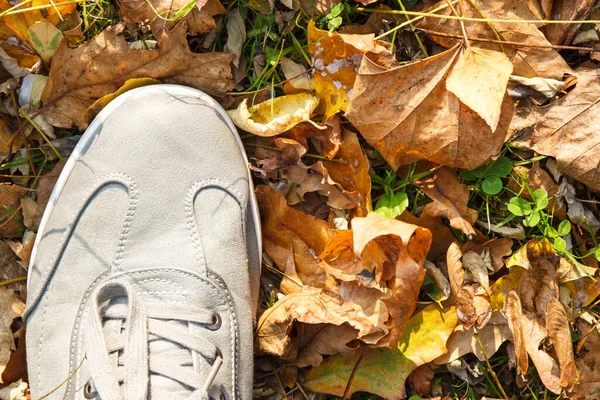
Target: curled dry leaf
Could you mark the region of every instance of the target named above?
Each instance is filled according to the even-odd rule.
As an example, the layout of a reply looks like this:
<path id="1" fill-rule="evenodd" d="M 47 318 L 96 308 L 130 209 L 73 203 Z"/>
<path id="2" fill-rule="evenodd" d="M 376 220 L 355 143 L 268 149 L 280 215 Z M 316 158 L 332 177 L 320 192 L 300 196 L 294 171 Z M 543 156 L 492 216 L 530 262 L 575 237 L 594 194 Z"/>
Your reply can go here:
<path id="1" fill-rule="evenodd" d="M 185 24 L 179 24 L 172 31 L 161 33 L 158 37 L 158 50 L 148 50 L 136 51 L 130 49 L 121 33 L 124 27 L 120 25 L 106 29 L 80 47 L 71 50 L 64 40 L 59 46 L 53 57 L 49 80 L 42 94 L 44 109 L 43 114 L 53 126 L 69 128 L 74 124 L 82 129 L 86 127 L 91 117 L 88 107 L 98 99 L 108 94 L 116 92 L 128 79 L 139 78 L 155 78 L 167 83 L 178 83 L 188 85 L 215 95 L 222 95 L 233 87 L 233 82 L 230 69 L 231 55 L 226 53 L 211 53 L 197 54 L 190 51 L 186 38 Z"/>
<path id="2" fill-rule="evenodd" d="M 316 288 L 333 288 L 337 284 L 328 280 L 317 256 L 323 252 L 327 244 L 334 236 L 326 222 L 289 207 L 283 195 L 265 186 L 259 186 L 255 189 L 261 213 L 263 245 L 266 252 L 281 270 L 285 270 L 288 265 L 292 267 L 302 284 Z M 284 277 L 281 289 L 285 294 L 300 290 L 300 286 Z"/>
<path id="3" fill-rule="evenodd" d="M 282 133 L 302 122 L 310 120 L 310 116 L 318 104 L 318 99 L 312 95 L 307 93 L 297 93 L 299 94 L 288 95 L 270 99 L 261 103 L 248 107 L 247 99 L 244 99 L 237 109 L 228 111 L 229 115 L 237 127 L 243 130 L 259 136 L 268 137 L 274 136 Z"/>
<path id="4" fill-rule="evenodd" d="M 305 377 L 304 387 L 312 391 L 327 393 L 342 396 L 348 383 L 348 379 L 358 358 L 364 353 L 360 366 L 356 371 L 350 387 L 349 394 L 360 391 L 373 393 L 388 399 L 403 399 L 405 395 L 405 381 L 412 371 L 418 367 L 433 360 L 446 352 L 446 342 L 456 326 L 457 322 L 456 313 L 453 307 L 442 310 L 436 305 L 431 305 L 413 316 L 409 321 L 396 349 L 378 348 L 357 349 L 350 355 L 340 355 L 331 357 L 316 368 L 311 369 Z"/>
<path id="5" fill-rule="evenodd" d="M 595 5 L 595 1 L 591 0 L 583 0 L 575 2 L 562 0 L 554 1 L 552 9 L 552 13 L 548 15 L 548 19 L 558 19 L 567 21 L 584 20 L 589 16 L 593 6 Z M 559 44 L 570 45 L 581 27 L 581 24 L 549 24 L 543 28 L 545 35 L 552 44 Z"/>
<path id="6" fill-rule="evenodd" d="M 357 338 L 356 330 L 347 324 L 342 325 L 327 325 L 311 340 L 309 344 L 300 351 L 294 365 L 299 367 L 312 366 L 318 366 L 323 360 L 323 355 L 340 354 L 349 354 L 355 349 L 346 345 Z"/>
<path id="7" fill-rule="evenodd" d="M 497 40 L 498 36 L 501 40 L 523 44 L 524 46 L 515 47 L 506 44 L 478 43 L 480 47 L 505 53 L 513 65 L 514 74 L 527 78 L 534 77 L 550 78 L 560 80 L 564 73 L 572 73 L 571 69 L 559 53 L 555 50 L 549 47 L 549 42 L 535 24 L 512 22 L 518 20 L 536 20 L 535 16 L 528 7 L 527 2 L 516 0 L 475 0 L 460 5 L 463 17 L 497 19 L 511 22 L 496 23 L 464 22 L 465 28 L 470 37 Z M 417 26 L 428 30 L 456 35 L 462 38 L 462 30 L 458 21 L 435 18 L 424 18 Z M 453 47 L 462 40 L 431 35 L 431 39 L 448 48 Z M 451 9 L 447 7 L 437 13 L 441 15 L 451 15 Z M 444 0 L 432 5 L 431 10 L 448 4 Z"/>
<path id="8" fill-rule="evenodd" d="M 486 121 L 462 103 L 456 95 L 446 89 L 446 77 L 460 56 L 460 46 L 434 56 L 406 65 L 397 64 L 370 52 L 363 58 L 353 91 L 352 98 L 347 110 L 347 117 L 370 144 L 374 146 L 394 169 L 419 159 L 424 159 L 449 166 L 473 169 L 485 163 L 500 152 L 513 112 L 513 102 L 505 95 L 500 112 L 500 118 L 497 129 L 492 131 Z M 476 85 L 478 81 L 468 80 L 469 84 Z"/>
<path id="9" fill-rule="evenodd" d="M 290 186 L 287 198 L 288 204 L 293 205 L 303 201 L 305 193 L 317 191 L 328 197 L 327 204 L 336 209 L 353 209 L 355 216 L 365 216 L 371 207 L 371 201 L 370 197 L 371 183 L 369 172 L 369 161 L 362 149 L 355 133 L 344 130 L 341 145 L 337 154 L 343 161 L 319 161 L 308 168 L 298 164 L 285 168 L 285 175 Z"/>
<path id="10" fill-rule="evenodd" d="M 554 393 L 559 394 L 562 389 L 560 381 L 561 371 L 557 362 L 539 346 L 548 336 L 548 332 L 543 324 L 536 315 L 530 312 L 524 311 L 518 294 L 513 290 L 507 294 L 504 307 L 504 311 L 511 331 L 513 335 L 513 342 L 517 359 L 518 370 L 520 374 L 525 374 L 528 369 L 528 356 L 531 358 L 542 381 L 547 388 Z"/>
<path id="11" fill-rule="evenodd" d="M 596 128 L 600 122 L 600 80 L 595 65 L 586 64 L 576 72 L 578 82 L 574 89 L 565 96 L 546 107 L 538 107 L 514 120 L 511 129 L 511 137 L 527 134 L 528 140 L 522 140 L 532 149 L 539 153 L 557 158 L 558 169 L 568 175 L 588 185 L 592 190 L 600 191 L 600 166 L 597 161 L 597 148 L 600 144 L 600 134 Z"/>
<path id="12" fill-rule="evenodd" d="M 467 204 L 470 193 L 466 185 L 460 183 L 456 175 L 446 168 L 441 168 L 431 175 L 422 179 L 414 181 L 416 185 L 423 190 L 426 195 L 434 201 L 426 206 L 423 212 L 435 217 L 442 216 L 448 218 L 451 226 L 456 229 L 460 230 L 466 235 L 470 237 L 475 236 L 475 231 L 472 225 L 477 219 L 477 211 L 473 209 L 468 208 Z"/>
<path id="13" fill-rule="evenodd" d="M 568 315 L 564 307 L 557 298 L 552 298 L 548 305 L 546 326 L 555 351 L 557 355 L 561 370 L 560 379 L 560 386 L 568 390 L 572 390 L 578 376 L 574 358 L 572 341 Z"/>
<path id="14" fill-rule="evenodd" d="M 493 132 L 497 129 L 503 102 L 506 94 L 507 84 L 513 68 L 511 63 L 507 56 L 503 53 L 492 50 L 475 47 L 467 47 L 462 53 L 447 77 L 446 84 L 446 89 L 456 95 L 460 101 L 478 114 L 490 127 Z"/>
<path id="15" fill-rule="evenodd" d="M 317 29 L 312 19 L 309 23 L 307 32 L 310 52 L 312 57 L 314 86 L 319 97 L 325 105 L 325 116 L 328 117 L 340 111 L 346 111 L 353 89 L 357 72 L 364 54 L 368 52 L 374 52 L 390 58 L 390 54 L 385 43 L 374 40 L 374 35 L 349 35 Z"/>
<path id="16" fill-rule="evenodd" d="M 311 91 L 315 89 L 314 82 L 304 66 L 289 59 L 290 58 L 283 57 L 281 60 L 281 65 L 282 71 L 286 79 L 290 79 L 289 84 L 296 89 Z"/>
<path id="17" fill-rule="evenodd" d="M 462 248 L 463 253 L 470 251 L 472 251 L 480 255 L 483 260 L 489 257 L 489 261 L 486 262 L 487 267 L 493 272 L 497 272 L 504 267 L 504 258 L 510 256 L 512 253 L 512 249 L 513 241 L 508 238 L 495 238 L 480 244 L 477 244 L 472 241 L 467 242 Z"/>
<path id="18" fill-rule="evenodd" d="M 368 342 L 374 338 L 375 342 L 385 334 L 380 327 L 374 326 L 359 306 L 353 303 L 345 302 L 338 296 L 330 292 L 325 292 L 319 289 L 303 287 L 299 292 L 288 294 L 263 313 L 259 320 L 256 334 L 261 351 L 276 355 L 285 360 L 293 360 L 297 358 L 297 348 L 293 339 L 289 334 L 295 321 L 310 324 L 326 323 L 336 325 L 347 323 L 357 331 L 357 338 L 362 339 Z"/>
<path id="19" fill-rule="evenodd" d="M 121 16 L 127 23 L 139 23 L 150 19 L 152 31 L 157 34 L 164 30 L 171 30 L 181 18 L 170 18 L 177 12 L 190 5 L 190 0 L 122 0 L 118 2 L 121 12 Z M 215 16 L 225 14 L 226 10 L 222 5 L 219 0 L 196 0 L 196 5 L 182 18 L 186 23 L 189 35 L 195 35 L 208 32 L 216 27 Z"/>
<path id="20" fill-rule="evenodd" d="M 449 281 L 456 304 L 458 317 L 461 323 L 468 329 L 476 323 L 478 328 L 483 328 L 491 317 L 492 311 L 489 299 L 489 279 L 486 265 L 477 253 L 470 251 L 463 255 L 457 243 L 452 243 L 448 250 L 446 263 L 447 263 Z"/>
<path id="21" fill-rule="evenodd" d="M 445 259 L 448 248 L 450 244 L 457 240 L 449 227 L 442 222 L 442 217 L 438 217 L 432 216 L 426 212 L 422 212 L 419 218 L 416 217 L 408 211 L 404 211 L 401 215 L 397 217 L 398 220 L 419 226 L 429 230 L 432 234 L 432 243 L 428 254 L 427 259 L 431 261 L 436 261 L 439 257 Z"/>

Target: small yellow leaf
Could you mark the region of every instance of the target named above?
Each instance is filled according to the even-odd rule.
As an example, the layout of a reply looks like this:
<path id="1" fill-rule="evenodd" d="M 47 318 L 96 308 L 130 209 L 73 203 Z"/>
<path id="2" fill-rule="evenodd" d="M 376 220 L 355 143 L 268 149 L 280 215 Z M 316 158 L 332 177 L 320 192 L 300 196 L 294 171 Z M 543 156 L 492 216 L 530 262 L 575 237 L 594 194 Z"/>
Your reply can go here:
<path id="1" fill-rule="evenodd" d="M 473 47 L 465 49 L 450 73 L 446 82 L 446 89 L 458 97 L 460 101 L 478 114 L 490 127 L 494 132 L 497 128 L 500 117 L 502 105 L 506 90 L 508 81 L 513 69 L 512 63 L 504 53 L 486 49 Z"/>
<path id="2" fill-rule="evenodd" d="M 133 79 L 129 79 L 124 83 L 122 87 L 115 92 L 104 96 L 95 101 L 89 109 L 93 115 L 97 114 L 110 102 L 122 94 L 130 90 L 147 85 L 158 84 L 162 83 L 159 80 L 151 78 L 135 78 Z"/>
<path id="3" fill-rule="evenodd" d="M 47 63 L 50 61 L 63 37 L 62 32 L 49 22 L 45 21 L 40 21 L 29 27 L 28 34 L 31 42 L 35 49 L 43 60 Z"/>
<path id="4" fill-rule="evenodd" d="M 320 100 L 311 94 L 303 93 L 298 94 L 283 96 L 265 101 L 259 104 L 248 107 L 246 98 L 236 109 L 227 111 L 229 115 L 237 127 L 245 131 L 264 137 L 270 137 L 283 133 L 299 123 L 309 120 L 311 115 Z"/>

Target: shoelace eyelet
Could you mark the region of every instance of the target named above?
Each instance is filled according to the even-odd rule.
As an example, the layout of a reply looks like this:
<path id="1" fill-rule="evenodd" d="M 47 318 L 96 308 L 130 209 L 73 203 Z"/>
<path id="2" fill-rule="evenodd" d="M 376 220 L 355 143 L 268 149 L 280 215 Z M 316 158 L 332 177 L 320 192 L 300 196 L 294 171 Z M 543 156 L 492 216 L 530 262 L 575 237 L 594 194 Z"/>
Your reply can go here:
<path id="1" fill-rule="evenodd" d="M 86 399 L 92 399 L 97 398 L 98 394 L 93 383 L 91 379 L 85 384 L 83 391 L 83 394 Z"/>
<path id="2" fill-rule="evenodd" d="M 213 311 L 213 319 L 211 323 L 204 326 L 208 329 L 214 331 L 218 330 L 221 327 L 222 321 L 221 317 L 219 313 L 215 311 Z"/>

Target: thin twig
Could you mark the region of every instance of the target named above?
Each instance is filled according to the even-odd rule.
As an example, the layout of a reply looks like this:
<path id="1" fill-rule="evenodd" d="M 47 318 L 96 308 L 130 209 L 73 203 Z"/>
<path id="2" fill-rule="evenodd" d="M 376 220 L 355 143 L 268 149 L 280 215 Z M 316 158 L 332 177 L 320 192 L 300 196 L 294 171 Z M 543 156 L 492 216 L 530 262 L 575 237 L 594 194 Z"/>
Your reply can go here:
<path id="1" fill-rule="evenodd" d="M 362 7 L 357 7 L 356 10 L 361 12 L 374 13 L 392 14 L 416 16 L 418 17 L 425 18 L 431 17 L 432 18 L 453 20 L 470 22 L 499 23 L 539 24 L 600 24 L 600 20 L 537 20 L 515 19 L 499 19 L 477 18 L 446 15 L 442 15 L 429 12 L 419 12 L 395 10 L 369 9 Z"/>
<path id="2" fill-rule="evenodd" d="M 459 22 L 461 29 L 465 42 L 465 44 L 468 49 L 470 48 L 470 44 L 465 27 L 464 22 L 465 21 L 459 21 Z M 461 16 L 458 12 L 457 10 L 452 3 L 448 0 L 446 0 L 446 2 L 451 9 L 453 14 L 459 17 Z"/>
<path id="3" fill-rule="evenodd" d="M 468 37 L 469 41 L 474 41 L 488 43 L 500 44 L 509 45 L 517 47 L 545 48 L 563 50 L 589 51 L 592 52 L 600 52 L 600 49 L 596 49 L 589 47 L 570 46 L 560 45 L 554 45 L 550 44 L 544 45 L 531 44 L 508 41 L 476 37 Z M 460 39 L 464 39 L 461 35 L 445 33 L 430 30 L 422 28 L 416 27 L 415 29 L 429 35 L 452 38 Z"/>
<path id="4" fill-rule="evenodd" d="M 414 31 L 414 25 L 410 21 L 410 17 L 407 15 L 405 15 L 405 19 L 410 23 L 409 25 L 412 32 L 419 46 L 425 57 L 429 57 L 429 55 L 426 48 L 418 34 Z M 403 0 L 397 0 L 398 3 L 400 7 L 403 11 L 406 11 L 406 9 L 402 1 Z M 445 0 L 448 2 L 451 0 Z"/>
<path id="5" fill-rule="evenodd" d="M 349 398 L 351 386 L 356 372 L 361 362 L 364 357 L 366 349 L 366 346 L 363 342 L 360 355 L 355 364 L 352 371 L 345 389 L 343 395 L 342 400 L 346 400 Z"/>
<path id="6" fill-rule="evenodd" d="M 421 20 L 425 18 L 425 17 L 420 16 L 415 18 L 410 19 L 403 23 L 402 23 L 391 29 L 374 38 L 376 40 L 383 38 L 388 35 L 394 32 Z M 448 6 L 444 4 L 430 11 L 433 12 L 442 11 L 448 7 Z M 451 0 L 452 4 L 458 3 L 461 0 Z M 357 8 L 358 12 L 362 8 Z"/>
<path id="7" fill-rule="evenodd" d="M 57 390 L 72 378 L 77 372 L 81 367 L 86 357 L 84 356 L 79 364 L 69 375 L 66 379 L 61 382 L 58 386 L 53 389 L 48 393 L 39 398 L 38 400 L 42 400 L 47 398 L 57 391 Z"/>
<path id="8" fill-rule="evenodd" d="M 27 280 L 27 276 L 23 276 L 25 277 L 20 277 L 12 279 L 6 281 L 0 282 L 0 287 L 8 286 L 13 284 L 22 282 Z"/>
<path id="9" fill-rule="evenodd" d="M 504 399 L 508 400 L 508 397 L 505 392 L 495 372 L 494 372 L 490 363 L 487 355 L 482 343 L 478 335 L 479 334 L 474 335 L 484 356 L 487 367 L 490 374 L 494 380 L 500 391 Z"/>
<path id="10" fill-rule="evenodd" d="M 29 7 L 20 9 L 19 7 L 25 4 L 30 3 L 34 0 L 27 0 L 9 8 L 6 10 L 0 13 L 0 18 L 8 15 L 12 15 L 50 8 L 54 8 L 58 6 L 73 4 L 80 3 L 87 0 L 71 0 L 63 2 L 34 6 Z"/>

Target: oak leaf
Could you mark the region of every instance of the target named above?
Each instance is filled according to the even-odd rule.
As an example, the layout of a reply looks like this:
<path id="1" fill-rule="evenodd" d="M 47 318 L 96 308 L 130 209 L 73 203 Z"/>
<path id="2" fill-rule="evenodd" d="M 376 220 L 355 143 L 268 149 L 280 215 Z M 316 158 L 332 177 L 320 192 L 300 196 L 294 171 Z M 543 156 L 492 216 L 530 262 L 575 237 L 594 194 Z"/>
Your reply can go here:
<path id="1" fill-rule="evenodd" d="M 186 39 L 185 24 L 179 24 L 170 32 L 162 32 L 158 37 L 158 50 L 131 50 L 122 35 L 123 25 L 108 28 L 80 47 L 71 50 L 63 40 L 54 54 L 48 82 L 42 94 L 42 101 L 45 105 L 43 114 L 53 126 L 70 127 L 74 124 L 83 129 L 87 126 L 91 116 L 88 108 L 98 99 L 108 94 L 116 92 L 129 78 L 155 78 L 167 83 L 180 83 L 200 89 L 214 95 L 222 94 L 234 87 L 230 67 L 231 55 L 226 53 L 215 53 L 195 54 L 190 51 Z"/>
<path id="2" fill-rule="evenodd" d="M 360 366 L 356 371 L 350 387 L 349 394 L 360 391 L 373 393 L 388 399 L 403 399 L 405 395 L 405 380 L 417 367 L 433 360 L 446 352 L 446 343 L 457 323 L 456 313 L 453 307 L 442 310 L 436 305 L 431 305 L 413 316 L 409 321 L 396 349 L 380 348 L 376 349 L 370 348 L 356 350 L 350 355 L 340 355 L 331 357 L 320 365 L 310 370 L 305 378 L 304 386 L 311 391 L 329 393 L 342 397 L 348 383 L 348 379 L 358 358 L 364 350 Z"/>
<path id="3" fill-rule="evenodd" d="M 422 159 L 454 167 L 473 169 L 485 163 L 500 152 L 513 112 L 513 103 L 506 94 L 501 104 L 500 117 L 497 129 L 493 130 L 478 114 L 462 103 L 456 95 L 446 89 L 446 78 L 462 52 L 458 46 L 421 61 L 401 65 L 373 53 L 367 53 L 363 58 L 354 87 L 352 97 L 347 110 L 347 117 L 371 145 L 375 147 L 378 151 L 393 168 Z M 478 81 L 468 80 L 464 85 L 479 85 Z"/>

